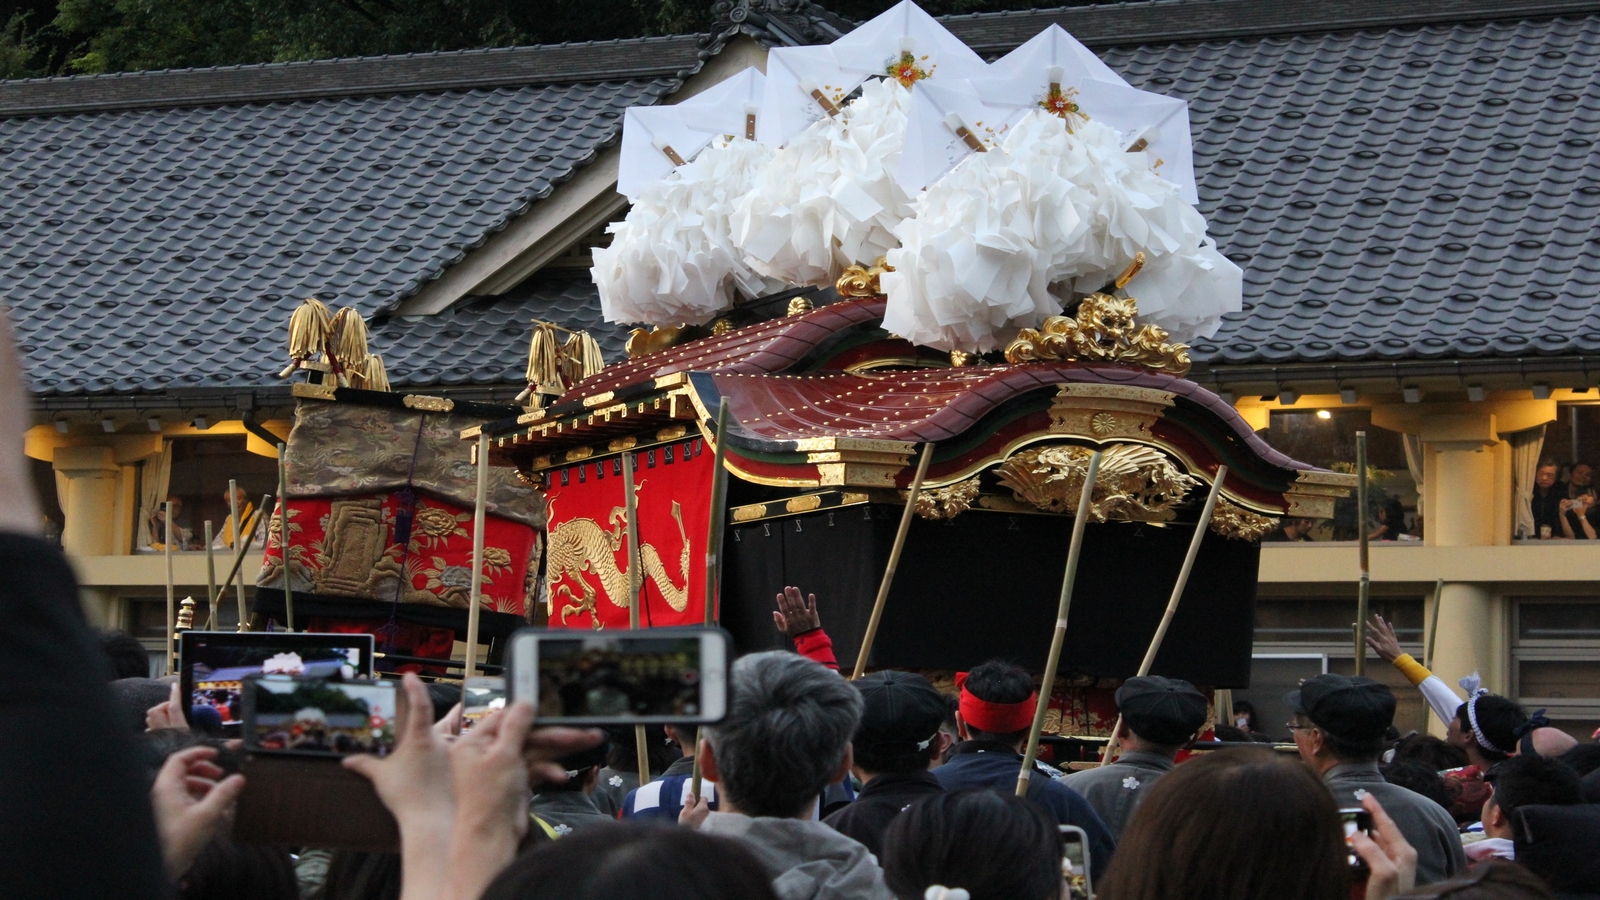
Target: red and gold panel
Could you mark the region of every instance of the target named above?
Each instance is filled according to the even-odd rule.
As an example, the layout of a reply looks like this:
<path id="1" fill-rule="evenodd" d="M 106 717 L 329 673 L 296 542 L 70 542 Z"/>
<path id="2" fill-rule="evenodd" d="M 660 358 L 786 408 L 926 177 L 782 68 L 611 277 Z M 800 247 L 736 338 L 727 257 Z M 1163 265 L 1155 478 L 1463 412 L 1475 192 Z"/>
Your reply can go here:
<path id="1" fill-rule="evenodd" d="M 428 495 L 417 496 L 408 547 L 395 542 L 395 522 L 403 503 L 398 493 L 293 499 L 288 502 L 288 524 L 293 591 L 330 597 L 393 602 L 397 586 L 403 586 L 402 603 L 467 609 L 472 579 L 472 510 Z M 529 604 L 529 566 L 535 550 L 536 533 L 533 527 L 489 514 L 486 518 L 483 580 L 484 610 L 524 616 Z M 277 510 L 269 521 L 269 538 L 258 586 L 282 590 L 282 556 Z"/>
<path id="2" fill-rule="evenodd" d="M 622 457 L 608 456 L 552 469 L 547 474 L 546 505 L 549 534 L 546 580 L 551 606 L 549 625 L 554 628 L 629 628 L 629 559 Z M 640 535 L 641 594 L 640 627 L 701 624 L 704 614 L 705 580 L 705 547 L 714 456 L 700 438 L 691 438 L 633 452 Z"/>

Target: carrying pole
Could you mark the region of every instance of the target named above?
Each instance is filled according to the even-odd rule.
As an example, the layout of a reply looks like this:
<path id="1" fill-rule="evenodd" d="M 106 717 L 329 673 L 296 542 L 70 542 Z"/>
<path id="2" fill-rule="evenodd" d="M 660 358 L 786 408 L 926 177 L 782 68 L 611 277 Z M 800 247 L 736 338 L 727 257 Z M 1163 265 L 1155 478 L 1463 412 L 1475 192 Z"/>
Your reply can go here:
<path id="1" fill-rule="evenodd" d="M 166 589 L 166 673 L 171 674 L 176 670 L 176 663 L 174 646 L 176 630 L 175 592 L 173 562 L 173 515 L 170 501 L 164 502 Z"/>
<path id="2" fill-rule="evenodd" d="M 727 397 L 720 397 L 715 434 L 714 464 L 706 555 L 706 594 L 704 616 L 704 623 L 708 628 L 716 623 L 717 582 L 720 566 L 720 553 L 725 525 L 724 501 L 726 488 L 725 461 L 726 442 L 724 438 L 729 414 Z M 699 755 L 704 737 L 703 728 L 696 728 L 695 751 L 691 782 L 691 798 L 700 797 L 702 777 Z"/>
<path id="3" fill-rule="evenodd" d="M 204 520 L 204 538 L 207 566 L 209 613 L 206 629 L 210 631 L 216 631 L 219 608 L 219 596 L 217 591 L 215 557 L 213 544 L 214 538 L 212 520 Z"/>
<path id="4" fill-rule="evenodd" d="M 1369 549 L 1367 436 L 1365 431 L 1357 431 L 1355 435 L 1357 455 L 1358 493 L 1356 518 L 1359 546 L 1359 567 L 1358 604 L 1354 640 L 1354 675 L 1364 676 L 1367 651 L 1366 643 L 1367 619 L 1369 614 L 1370 582 Z"/>
<path id="5" fill-rule="evenodd" d="M 868 662 L 909 529 L 915 514 L 916 505 L 927 470 L 934 452 L 935 444 L 930 442 L 925 445 L 911 484 L 887 564 L 857 657 L 851 679 L 856 680 L 861 677 Z"/>
<path id="6" fill-rule="evenodd" d="M 230 516 L 227 526 L 232 529 L 232 536 L 226 540 L 232 541 L 230 547 L 235 553 L 235 564 L 224 585 L 234 584 L 242 559 L 241 550 L 244 544 L 240 539 L 241 522 L 237 498 L 237 481 L 230 478 L 228 499 L 230 510 Z M 247 630 L 247 613 L 242 580 L 240 579 L 237 592 L 239 619 L 238 631 L 242 632 Z M 287 566 L 285 566 L 285 578 L 287 581 Z"/>
<path id="7" fill-rule="evenodd" d="M 1102 451 L 1096 449 L 1090 456 L 1071 534 L 1069 549 L 1058 606 L 1058 613 L 1037 705 L 1016 787 L 1016 796 L 1025 797 L 1037 755 L 1040 738 L 1067 628 L 1074 583 L 1080 557 L 1082 541 L 1102 458 Z"/>
<path id="8" fill-rule="evenodd" d="M 471 592 L 468 614 L 468 622 L 463 681 L 463 709 L 465 698 L 465 679 L 476 676 L 478 638 L 484 558 L 484 538 L 487 488 L 489 469 L 490 438 L 487 432 L 480 430 L 476 447 L 477 481 L 475 494 Z"/>
<path id="9" fill-rule="evenodd" d="M 634 452 L 629 450 L 622 453 L 622 463 L 625 482 L 625 507 L 628 548 L 628 565 L 629 613 L 630 630 L 638 630 L 641 626 L 642 573 L 641 566 L 640 531 L 637 514 L 637 485 L 635 479 Z M 646 732 L 644 724 L 636 724 L 634 728 L 639 782 L 641 787 L 650 782 L 648 751 Z"/>
<path id="10" fill-rule="evenodd" d="M 1188 550 L 1162 618 L 1137 672 L 1139 677 L 1148 675 L 1176 612 L 1205 535 L 1208 531 L 1228 468 L 1224 465 L 1219 467 L 1195 528 Z M 1101 763 L 1105 764 L 1111 761 L 1119 745 L 1118 733 L 1122 722 L 1120 712 L 1103 753 Z"/>
<path id="11" fill-rule="evenodd" d="M 1435 588 L 1429 628 L 1426 641 L 1424 667 L 1431 669 L 1433 664 L 1435 643 L 1442 599 L 1442 592 L 1444 584 L 1444 579 L 1437 579 Z"/>
<path id="12" fill-rule="evenodd" d="M 287 627 L 290 632 L 295 631 L 295 619 L 292 593 L 290 560 L 291 552 L 289 538 L 290 534 L 287 521 L 287 490 L 286 447 L 285 443 L 279 443 L 277 447 L 278 459 L 278 521 L 283 558 L 284 578 L 283 586 Z"/>

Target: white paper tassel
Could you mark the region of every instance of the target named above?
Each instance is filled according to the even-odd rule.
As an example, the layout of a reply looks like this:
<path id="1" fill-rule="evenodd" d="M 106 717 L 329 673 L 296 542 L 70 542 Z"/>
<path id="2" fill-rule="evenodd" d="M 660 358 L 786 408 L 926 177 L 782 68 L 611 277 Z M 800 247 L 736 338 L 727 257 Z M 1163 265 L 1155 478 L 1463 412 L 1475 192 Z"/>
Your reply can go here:
<path id="1" fill-rule="evenodd" d="M 732 305 L 735 286 L 749 296 L 758 296 L 773 288 L 744 263 L 730 236 L 729 219 L 736 201 L 752 189 L 773 154 L 770 147 L 739 137 L 730 141 L 719 137 L 693 160 L 643 190 L 624 220 L 607 229 L 615 236 L 610 247 L 595 250 L 591 274 L 599 291 L 603 313 L 607 321 L 659 325 L 704 323 Z"/>
<path id="2" fill-rule="evenodd" d="M 985 352 L 1004 346 L 1020 327 L 1031 327 L 1060 310 L 1061 302 L 1048 288 L 1060 282 L 1084 292 L 1099 288 L 1119 274 L 1140 250 L 1148 257 L 1145 269 L 1127 288 L 1139 300 L 1140 320 L 1160 325 L 1182 340 L 1214 332 L 1223 314 L 1241 307 L 1242 274 L 1217 252 L 1205 232 L 1204 218 L 1181 199 L 1177 189 L 1123 149 L 1116 131 L 1090 120 L 1069 133 L 1060 119 L 1038 111 L 1025 116 L 1010 132 L 999 151 L 971 156 L 922 194 L 897 233 L 904 245 L 887 256 L 896 271 L 881 278 L 889 302 L 883 327 L 916 343 L 940 349 Z"/>
<path id="3" fill-rule="evenodd" d="M 891 79 L 864 83 L 861 96 L 844 107 L 840 116 L 817 120 L 778 151 L 754 190 L 738 203 L 730 222 L 735 241 L 743 252 L 745 261 L 754 271 L 793 285 L 831 285 L 845 266 L 856 263 L 869 264 L 900 244 L 893 231 L 911 213 L 911 200 L 893 180 L 903 143 L 910 92 Z"/>

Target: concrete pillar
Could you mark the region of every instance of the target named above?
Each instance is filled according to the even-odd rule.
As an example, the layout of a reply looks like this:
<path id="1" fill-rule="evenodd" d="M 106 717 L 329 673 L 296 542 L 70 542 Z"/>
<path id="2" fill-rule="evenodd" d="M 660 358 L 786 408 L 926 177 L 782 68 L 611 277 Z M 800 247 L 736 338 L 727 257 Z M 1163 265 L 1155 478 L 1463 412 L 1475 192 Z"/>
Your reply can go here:
<path id="1" fill-rule="evenodd" d="M 68 556 L 99 556 L 115 554 L 115 519 L 113 512 L 118 502 L 119 469 L 112 448 L 96 446 L 56 447 L 53 456 L 53 466 L 59 477 L 63 475 L 68 485 L 63 500 L 64 527 L 62 537 L 62 548 Z"/>

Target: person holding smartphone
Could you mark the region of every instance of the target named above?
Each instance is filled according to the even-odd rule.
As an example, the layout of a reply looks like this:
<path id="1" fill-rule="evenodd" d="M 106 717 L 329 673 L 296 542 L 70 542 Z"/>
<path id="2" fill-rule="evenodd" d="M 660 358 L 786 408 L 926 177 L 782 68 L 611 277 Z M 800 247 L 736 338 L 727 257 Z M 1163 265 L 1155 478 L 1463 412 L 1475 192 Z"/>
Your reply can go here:
<path id="1" fill-rule="evenodd" d="M 1593 518 L 1596 511 L 1596 496 L 1592 488 L 1585 488 L 1583 492 L 1573 499 L 1563 500 L 1559 503 L 1561 513 L 1560 522 L 1564 538 L 1597 540 L 1597 533 Z"/>

